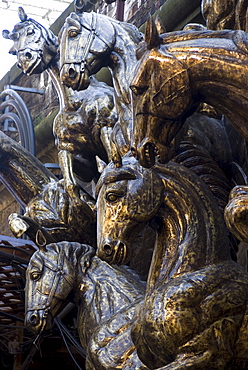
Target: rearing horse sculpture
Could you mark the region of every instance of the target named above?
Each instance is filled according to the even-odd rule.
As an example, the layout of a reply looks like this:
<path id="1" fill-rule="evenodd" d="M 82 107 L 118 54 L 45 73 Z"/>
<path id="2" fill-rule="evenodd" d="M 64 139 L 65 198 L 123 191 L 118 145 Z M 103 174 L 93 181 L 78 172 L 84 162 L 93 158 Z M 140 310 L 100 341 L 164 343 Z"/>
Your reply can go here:
<path id="1" fill-rule="evenodd" d="M 137 61 L 136 54 L 137 45 L 141 41 L 143 37 L 136 27 L 130 24 L 113 19 L 99 13 L 85 13 L 81 11 L 76 7 L 78 13 L 73 13 L 66 19 L 65 23 L 60 32 L 59 38 L 60 42 L 60 58 L 61 70 L 60 75 L 62 82 L 76 90 L 86 89 L 90 81 L 89 76 L 97 72 L 103 67 L 108 66 L 112 74 L 120 125 L 127 144 L 126 152 L 129 149 L 132 117 L 130 83 L 133 77 L 133 71 Z"/>
<path id="2" fill-rule="evenodd" d="M 159 165 L 149 169 L 144 169 L 133 158 L 125 158 L 122 167 L 116 168 L 109 164 L 103 172 L 98 183 L 97 215 L 98 219 L 98 255 L 110 263 L 117 264 L 127 263 L 132 253 L 132 240 L 136 233 L 148 222 L 153 222 L 153 227 L 157 226 L 157 238 L 149 275 L 144 302 L 137 307 L 132 330 L 132 337 L 139 356 L 149 369 L 194 369 L 199 368 L 224 369 L 234 361 L 238 367 L 243 360 L 247 364 L 246 340 L 248 305 L 248 275 L 239 265 L 231 261 L 226 229 L 222 216 L 211 193 L 204 183 L 187 168 L 171 162 L 166 166 Z"/>
<path id="3" fill-rule="evenodd" d="M 170 159 L 171 153 L 171 143 L 188 117 L 194 112 L 200 102 L 205 102 L 215 107 L 226 116 L 237 131 L 247 140 L 248 136 L 247 114 L 248 110 L 247 88 L 248 68 L 248 41 L 247 34 L 242 31 L 181 31 L 159 36 L 154 22 L 150 18 L 146 32 L 147 49 L 136 69 L 136 75 L 132 83 L 134 115 L 134 139 L 132 151 L 142 165 L 150 168 L 155 162 L 156 155 L 158 155 L 158 160 L 164 163 Z M 225 213 L 226 221 L 231 231 L 241 240 L 247 243 L 246 220 L 247 197 L 242 200 L 242 209 L 237 206 L 241 199 L 240 196 L 242 192 L 238 191 L 239 195 L 237 202 L 231 198 L 231 204 Z M 247 193 L 247 188 L 243 188 L 243 193 Z M 235 225 L 235 218 L 239 225 Z"/>
<path id="4" fill-rule="evenodd" d="M 54 121 L 53 128 L 56 144 L 59 151 L 59 162 L 64 178 L 65 189 L 72 197 L 78 195 L 78 191 L 77 181 L 74 173 L 76 168 L 82 168 L 86 167 L 86 171 L 81 170 L 78 174 L 86 181 L 90 181 L 96 174 L 95 154 L 106 161 L 110 156 L 110 137 L 113 127 L 117 120 L 117 113 L 114 102 L 113 89 L 104 83 L 98 82 L 93 76 L 90 81 L 87 91 L 76 92 L 63 85 L 59 77 L 59 62 L 57 37 L 52 32 L 33 19 L 28 17 L 22 8 L 19 8 L 18 13 L 21 21 L 15 25 L 12 33 L 7 30 L 3 31 L 3 36 L 14 41 L 14 45 L 10 48 L 10 53 L 16 55 L 18 60 L 17 65 L 28 75 L 36 74 L 47 71 L 56 89 L 59 98 L 60 110 Z M 79 155 L 85 159 L 79 163 L 81 165 L 73 166 L 74 162 L 77 162 L 76 155 Z"/>
<path id="5" fill-rule="evenodd" d="M 81 199 L 72 200 L 64 189 L 63 181 L 59 181 L 39 160 L 15 141 L 0 131 L 0 179 L 17 201 L 25 210 L 25 215 L 31 218 L 48 231 L 55 241 L 65 240 L 82 241 L 86 241 L 94 246 L 96 244 L 95 215 L 93 209 L 94 203 L 89 195 L 81 190 Z"/>

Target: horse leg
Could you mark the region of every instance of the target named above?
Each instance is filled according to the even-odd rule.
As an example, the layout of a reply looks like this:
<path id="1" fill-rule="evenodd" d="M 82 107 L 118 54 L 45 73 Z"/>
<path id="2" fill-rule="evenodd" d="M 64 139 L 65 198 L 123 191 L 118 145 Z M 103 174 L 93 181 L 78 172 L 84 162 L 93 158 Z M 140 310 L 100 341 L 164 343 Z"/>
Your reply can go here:
<path id="1" fill-rule="evenodd" d="M 68 194 L 72 199 L 76 198 L 80 198 L 79 191 L 79 187 L 73 171 L 73 155 L 69 152 L 66 150 L 60 150 L 58 154 L 59 163 L 64 179 L 64 185 L 65 189 Z"/>

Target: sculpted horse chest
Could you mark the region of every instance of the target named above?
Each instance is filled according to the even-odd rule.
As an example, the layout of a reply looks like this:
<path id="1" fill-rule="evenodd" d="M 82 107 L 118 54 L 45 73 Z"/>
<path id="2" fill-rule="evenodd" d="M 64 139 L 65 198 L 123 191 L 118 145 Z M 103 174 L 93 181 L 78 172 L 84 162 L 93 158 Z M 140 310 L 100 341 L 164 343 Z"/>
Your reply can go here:
<path id="1" fill-rule="evenodd" d="M 92 76 L 89 80 L 89 86 L 87 91 L 74 91 L 63 84 L 59 76 L 60 72 L 57 37 L 50 31 L 34 20 L 28 17 L 22 8 L 19 8 L 19 15 L 21 22 L 15 25 L 12 33 L 6 30 L 2 32 L 4 37 L 12 40 L 14 44 L 9 52 L 17 56 L 18 61 L 17 65 L 28 75 L 37 74 L 47 71 L 56 89 L 59 98 L 60 110 L 53 123 L 53 131 L 55 138 L 55 142 L 59 152 L 59 162 L 64 178 L 65 189 L 71 197 L 80 196 L 79 192 L 79 188 L 74 172 L 77 171 L 77 175 L 85 181 L 91 181 L 96 173 L 95 154 L 107 162 L 110 155 L 110 135 L 118 117 L 114 101 L 114 95 L 113 88 L 108 86 L 104 83 L 99 82 Z M 74 157 L 77 155 L 83 159 L 81 162 Z"/>

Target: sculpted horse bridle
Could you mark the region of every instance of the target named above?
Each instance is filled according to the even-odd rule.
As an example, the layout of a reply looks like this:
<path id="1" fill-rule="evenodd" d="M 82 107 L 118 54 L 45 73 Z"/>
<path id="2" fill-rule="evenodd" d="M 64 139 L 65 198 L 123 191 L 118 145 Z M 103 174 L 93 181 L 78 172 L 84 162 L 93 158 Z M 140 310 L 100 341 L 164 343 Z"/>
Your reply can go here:
<path id="1" fill-rule="evenodd" d="M 69 49 L 68 46 L 68 39 L 66 39 L 66 45 L 64 50 L 62 44 L 60 48 L 62 56 L 64 62 L 61 66 L 62 69 L 64 63 L 72 63 L 78 63 L 82 65 L 80 69 L 83 73 L 85 70 L 85 66 L 87 66 L 87 57 L 91 49 L 93 42 L 97 36 L 103 43 L 105 43 L 108 49 L 111 49 L 111 44 L 101 36 L 98 29 L 97 15 L 93 12 L 89 14 L 92 18 L 90 24 L 82 17 L 79 25 L 89 31 L 89 34 L 86 40 L 81 41 L 81 38 L 77 44 L 76 53 L 76 57 L 72 59 L 70 57 L 68 54 Z M 72 21 L 78 21 L 79 19 L 75 13 L 71 13 L 71 18 L 67 18 L 66 21 L 69 27 L 75 27 L 77 28 L 70 31 L 68 31 L 69 37 L 73 38 L 77 36 L 77 32 L 80 32 L 80 30 L 77 23 Z M 82 48 L 82 54 L 77 52 Z"/>
<path id="2" fill-rule="evenodd" d="M 52 61 L 57 53 L 57 37 L 49 30 L 48 30 L 39 23 L 33 19 L 28 17 L 23 8 L 19 7 L 18 11 L 21 22 L 16 24 L 13 31 L 4 30 L 2 34 L 4 38 L 12 40 L 14 44 L 9 51 L 9 53 L 17 56 L 18 60 L 18 67 L 20 68 L 28 75 L 35 73 L 42 73 Z M 27 38 L 29 38 L 28 47 L 27 46 Z M 44 51 L 45 48 L 46 54 Z"/>
<path id="3" fill-rule="evenodd" d="M 25 310 L 26 314 L 25 321 L 27 327 L 39 334 L 46 328 L 50 328 L 52 324 L 52 318 L 56 316 L 56 312 L 67 303 L 66 299 L 69 293 L 75 284 L 76 278 L 76 271 L 75 267 L 69 274 L 66 270 L 67 264 L 65 264 L 66 254 L 68 247 L 68 242 L 61 242 L 57 248 L 56 244 L 47 245 L 48 257 L 50 258 L 46 258 L 46 247 L 40 248 L 41 252 L 37 251 L 31 258 L 26 274 L 26 281 L 27 281 L 25 290 L 26 298 L 26 305 Z M 89 264 L 93 249 L 88 246 L 74 243 L 79 252 L 85 251 L 84 267 L 82 263 L 82 272 L 84 273 Z M 49 275 L 49 286 L 44 282 L 42 278 L 44 273 Z M 31 300 L 27 297 L 35 297 L 37 298 Z"/>
<path id="4" fill-rule="evenodd" d="M 81 17 L 77 14 L 73 13 L 66 19 L 65 24 L 59 35 L 59 40 L 62 34 L 66 29 L 68 32 L 68 36 L 60 44 L 60 53 L 61 57 L 60 62 L 61 79 L 66 86 L 68 83 L 63 73 L 66 65 L 69 65 L 69 76 L 73 77 L 75 70 L 75 64 L 80 66 L 80 73 L 96 73 L 98 67 L 94 65 L 93 61 L 91 66 L 87 60 L 90 53 L 97 54 L 93 47 L 94 41 L 100 40 L 105 47 L 102 50 L 104 57 L 111 52 L 114 39 L 110 38 L 109 42 L 103 35 L 103 34 L 99 28 L 98 19 L 98 15 L 93 12 L 91 13 L 84 13 Z M 82 37 L 78 37 L 83 29 L 90 31 L 86 38 Z M 108 22 L 113 31 L 114 36 L 116 32 L 110 22 Z M 71 42 L 73 42 L 73 47 L 68 45 L 69 37 Z M 73 58 L 70 56 L 72 47 L 74 48 Z"/>

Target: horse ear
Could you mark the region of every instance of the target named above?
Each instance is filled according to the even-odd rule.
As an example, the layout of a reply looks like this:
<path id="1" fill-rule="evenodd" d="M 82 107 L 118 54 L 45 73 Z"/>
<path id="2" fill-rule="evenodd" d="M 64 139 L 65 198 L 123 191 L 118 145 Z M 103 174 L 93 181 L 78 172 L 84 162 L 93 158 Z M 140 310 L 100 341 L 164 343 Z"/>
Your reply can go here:
<path id="1" fill-rule="evenodd" d="M 9 35 L 10 33 L 11 32 L 7 30 L 3 30 L 2 33 L 3 38 L 8 39 L 10 39 Z"/>
<path id="2" fill-rule="evenodd" d="M 145 40 L 147 44 L 147 48 L 150 49 L 151 49 L 155 48 L 159 46 L 161 42 L 157 28 L 155 23 L 150 13 L 147 21 L 145 35 Z"/>
<path id="3" fill-rule="evenodd" d="M 97 156 L 95 157 L 96 161 L 97 167 L 99 173 L 101 174 L 103 171 L 107 166 L 107 164 Z"/>
<path id="4" fill-rule="evenodd" d="M 44 235 L 40 229 L 38 229 L 36 233 L 35 242 L 37 246 L 38 246 L 40 250 L 45 251 L 46 251 L 46 247 L 47 241 Z"/>
<path id="5" fill-rule="evenodd" d="M 74 3 L 74 8 L 76 13 L 81 13 L 79 14 L 83 13 L 83 10 L 85 6 L 84 1 L 85 0 L 75 0 Z"/>
<path id="6" fill-rule="evenodd" d="M 164 34 L 162 33 L 166 33 L 166 30 L 164 25 L 160 17 L 157 15 L 155 20 L 155 24 L 159 35 Z"/>
<path id="7" fill-rule="evenodd" d="M 22 7 L 18 7 L 18 14 L 21 21 L 22 22 L 26 21 L 28 18 L 28 17 L 23 8 Z"/>

